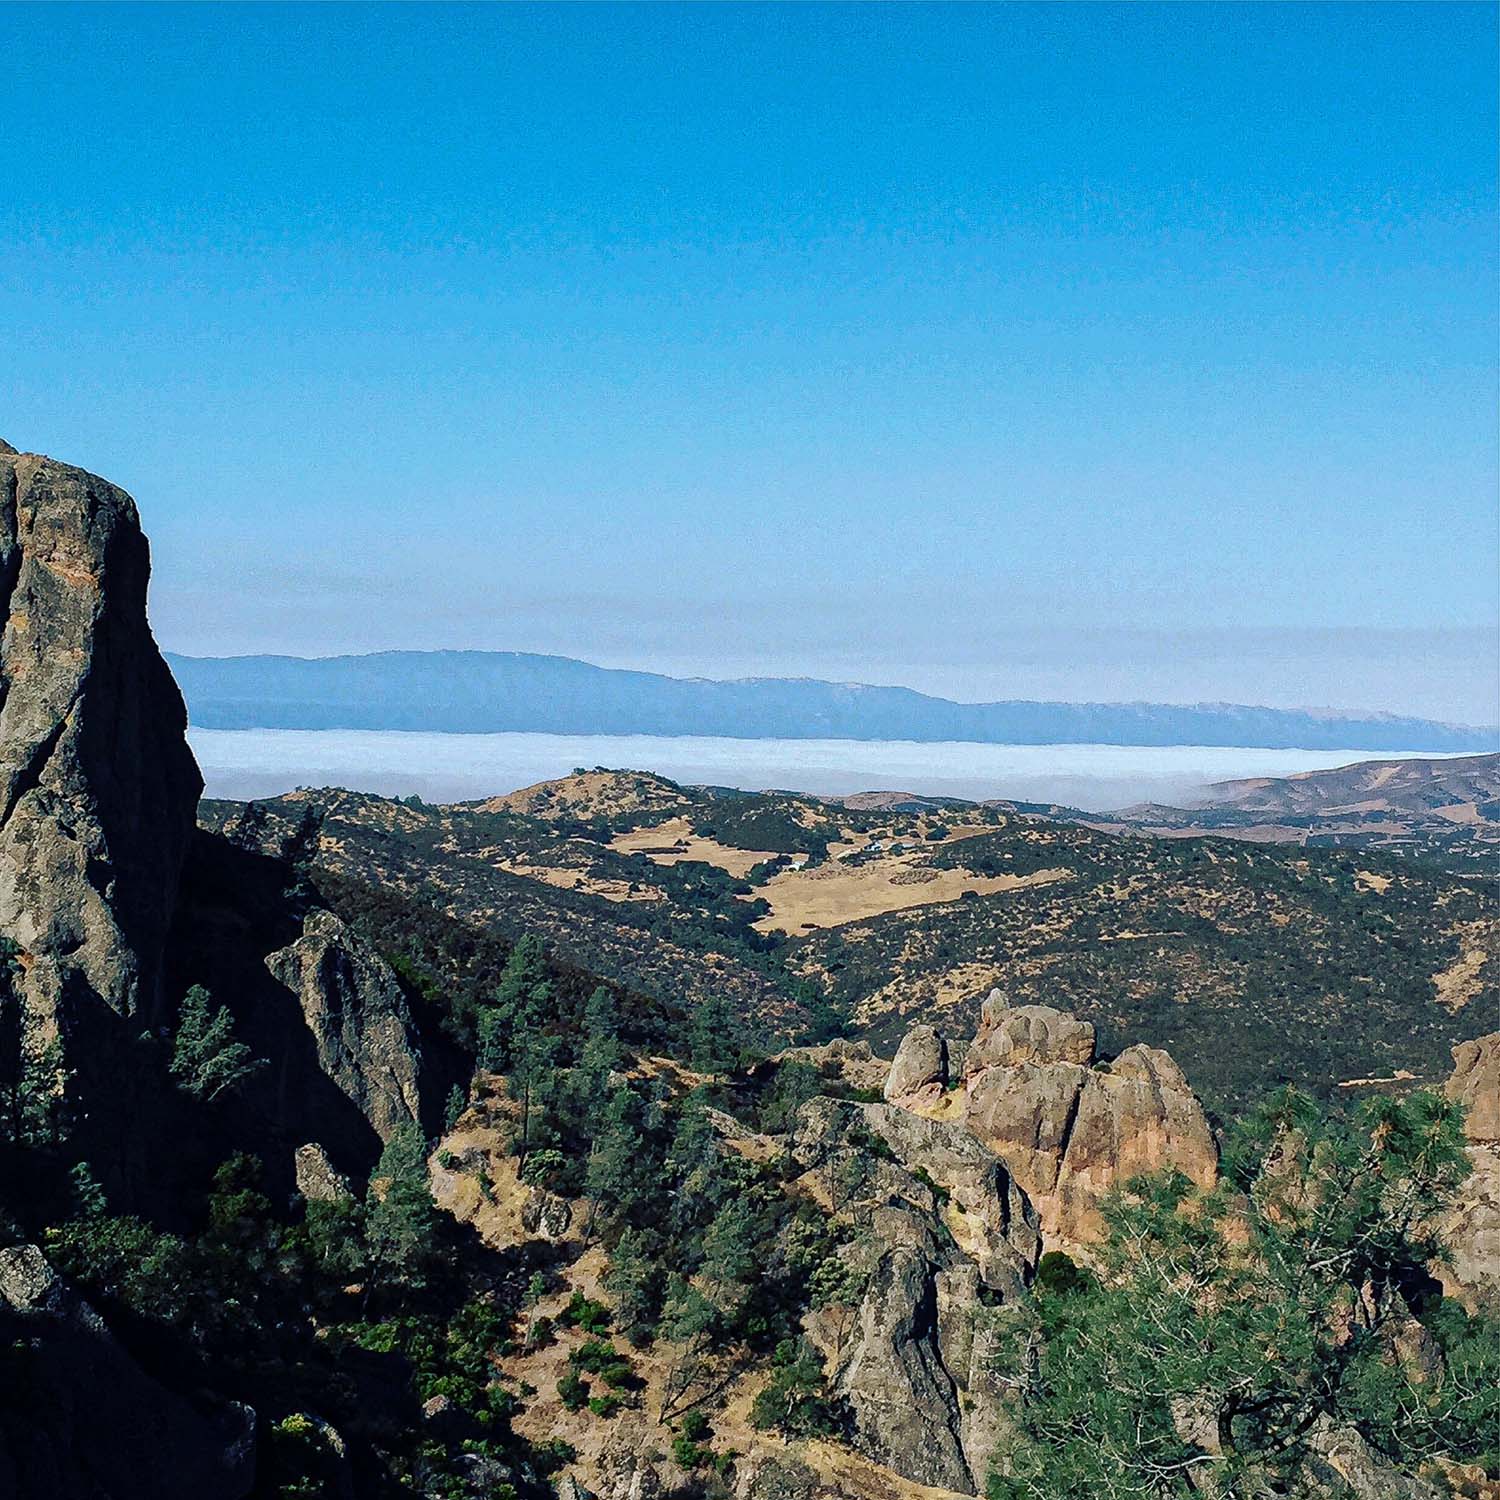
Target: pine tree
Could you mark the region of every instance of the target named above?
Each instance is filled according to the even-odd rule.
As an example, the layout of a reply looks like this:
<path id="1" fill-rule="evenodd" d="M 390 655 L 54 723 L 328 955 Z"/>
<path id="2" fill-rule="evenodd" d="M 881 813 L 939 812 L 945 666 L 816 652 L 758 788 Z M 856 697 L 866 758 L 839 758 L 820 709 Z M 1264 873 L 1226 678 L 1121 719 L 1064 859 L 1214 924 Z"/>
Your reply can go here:
<path id="1" fill-rule="evenodd" d="M 398 1128 L 385 1148 L 371 1178 L 366 1219 L 366 1236 L 371 1262 L 385 1280 L 415 1288 L 425 1286 L 436 1272 L 439 1250 L 438 1218 L 427 1183 L 426 1144 L 416 1123 L 408 1123 Z"/>
<path id="2" fill-rule="evenodd" d="M 670 1282 L 660 1324 L 661 1334 L 673 1347 L 665 1381 L 660 1418 L 666 1421 L 682 1407 L 705 1366 L 705 1360 L 718 1325 L 718 1311 L 704 1295 L 685 1278 L 676 1275 Z"/>
<path id="3" fill-rule="evenodd" d="M 233 1089 L 267 1065 L 263 1060 L 254 1058 L 248 1045 L 233 1039 L 233 1018 L 225 1005 L 213 1011 L 210 993 L 198 984 L 190 988 L 182 1001 L 170 1070 L 185 1091 L 204 1104 Z"/>
<path id="4" fill-rule="evenodd" d="M 613 994 L 604 985 L 595 989 L 586 1003 L 584 1015 L 585 1039 L 579 1054 L 579 1067 L 587 1073 L 604 1077 L 619 1067 L 620 1055 L 617 1009 Z"/>
<path id="5" fill-rule="evenodd" d="M 733 1011 L 724 997 L 716 993 L 703 1000 L 695 1012 L 689 1034 L 691 1066 L 700 1071 L 720 1074 L 730 1072 L 739 1065 L 743 1043 L 741 1030 Z"/>
<path id="6" fill-rule="evenodd" d="M 782 1341 L 775 1351 L 772 1377 L 752 1402 L 751 1423 L 760 1429 L 777 1428 L 791 1438 L 829 1434 L 837 1429 L 837 1423 L 833 1406 L 828 1397 L 821 1361 L 804 1339 Z"/>
<path id="7" fill-rule="evenodd" d="M 762 1131 L 773 1134 L 788 1131 L 794 1122 L 798 1111 L 820 1092 L 821 1081 L 817 1072 L 810 1064 L 798 1058 L 779 1065 L 773 1082 L 759 1106 L 759 1120 Z"/>
<path id="8" fill-rule="evenodd" d="M 662 1277 L 659 1262 L 659 1247 L 648 1232 L 626 1227 L 611 1252 L 609 1267 L 604 1277 L 604 1284 L 614 1299 L 616 1315 L 621 1326 L 628 1332 L 635 1330 L 648 1335 L 660 1310 Z"/>
<path id="9" fill-rule="evenodd" d="M 586 1172 L 586 1193 L 594 1201 L 596 1227 L 608 1234 L 629 1222 L 647 1223 L 659 1182 L 645 1137 L 643 1125 L 644 1110 L 640 1099 L 628 1087 L 618 1086 L 610 1094 L 588 1160 Z"/>
<path id="10" fill-rule="evenodd" d="M 540 938 L 529 933 L 520 939 L 510 953 L 493 999 L 481 1009 L 479 1020 L 479 1066 L 493 1072 L 508 1072 L 515 1063 L 518 1047 L 527 1035 L 538 1030 L 550 1019 L 552 990 L 546 971 L 544 951 Z"/>
<path id="11" fill-rule="evenodd" d="M 701 1094 L 693 1094 L 684 1101 L 676 1130 L 665 1160 L 665 1171 L 671 1186 L 671 1201 L 667 1219 L 674 1238 L 689 1240 L 694 1231 L 708 1222 L 716 1209 L 722 1189 L 722 1164 L 718 1140 Z"/>
<path id="12" fill-rule="evenodd" d="M 1372 1099 L 1353 1124 L 1325 1122 L 1311 1103 L 1286 1090 L 1238 1131 L 1224 1154 L 1225 1182 L 1209 1193 L 1176 1172 L 1136 1180 L 1105 1205 L 1108 1233 L 1087 1273 L 1051 1263 L 1028 1300 L 1003 1311 L 997 1348 L 1001 1372 L 1016 1395 L 1014 1428 L 988 1493 L 1000 1500 L 1099 1492 L 1129 1500 L 1196 1495 L 1290 1493 L 1321 1432 L 1351 1429 L 1385 1461 L 1410 1474 L 1440 1451 L 1461 1462 L 1488 1462 L 1500 1424 L 1500 1335 L 1445 1302 L 1422 1315 L 1438 1357 L 1418 1361 L 1394 1355 L 1413 1319 L 1406 1296 L 1424 1285 L 1439 1247 L 1431 1227 L 1467 1171 L 1459 1107 L 1436 1095 Z"/>
<path id="13" fill-rule="evenodd" d="M 717 1212 L 704 1235 L 701 1275 L 709 1296 L 725 1325 L 734 1325 L 743 1309 L 759 1268 L 756 1214 L 745 1196 L 735 1196 L 728 1199 Z"/>

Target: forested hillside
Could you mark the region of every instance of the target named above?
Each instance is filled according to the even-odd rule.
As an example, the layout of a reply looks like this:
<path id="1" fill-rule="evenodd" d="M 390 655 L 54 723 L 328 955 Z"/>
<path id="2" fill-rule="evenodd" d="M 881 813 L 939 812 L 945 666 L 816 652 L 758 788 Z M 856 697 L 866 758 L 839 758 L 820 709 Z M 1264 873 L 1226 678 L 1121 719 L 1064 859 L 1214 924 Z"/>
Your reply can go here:
<path id="1" fill-rule="evenodd" d="M 383 916 L 395 901 L 502 945 L 535 932 L 559 963 L 611 982 L 627 1007 L 681 1018 L 709 999 L 729 1006 L 763 1044 L 852 1034 L 890 1046 L 914 1020 L 971 1024 L 989 988 L 1086 1014 L 1113 1050 L 1140 1040 L 1173 1048 L 1217 1110 L 1234 1111 L 1282 1081 L 1334 1098 L 1343 1083 L 1409 1070 L 1437 1078 L 1473 1016 L 1496 1006 L 1496 904 L 1491 883 L 1385 853 L 1225 841 L 1124 836 L 992 806 L 954 804 L 914 811 L 844 806 L 781 794 L 727 794 L 675 787 L 656 777 L 630 791 L 631 773 L 590 772 L 524 795 L 533 813 L 493 810 L 498 804 L 434 806 L 337 791 L 307 791 L 253 805 L 204 803 L 205 825 L 277 851 L 297 846 L 310 878 L 399 965 L 421 965 L 412 923 Z"/>

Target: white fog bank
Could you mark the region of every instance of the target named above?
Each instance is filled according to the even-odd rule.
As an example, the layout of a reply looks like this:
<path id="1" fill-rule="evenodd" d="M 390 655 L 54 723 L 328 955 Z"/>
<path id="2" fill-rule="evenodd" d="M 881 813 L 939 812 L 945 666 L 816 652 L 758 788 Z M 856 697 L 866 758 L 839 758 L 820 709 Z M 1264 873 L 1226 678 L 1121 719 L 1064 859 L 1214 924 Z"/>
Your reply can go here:
<path id="1" fill-rule="evenodd" d="M 1278 776 L 1398 755 L 1364 750 L 1305 751 L 1230 747 L 1008 746 L 958 742 L 775 740 L 687 737 L 411 733 L 391 731 L 211 730 L 192 728 L 188 736 L 205 776 L 207 797 L 266 797 L 301 786 L 337 786 L 389 795 L 417 794 L 433 802 L 488 797 L 594 765 L 654 771 L 681 782 L 718 784 L 750 790 L 779 788 L 822 795 L 896 789 L 924 794 L 1059 802 L 1091 810 L 1107 810 L 1146 800 L 1182 803 L 1199 799 L 1210 782 L 1250 776 Z"/>

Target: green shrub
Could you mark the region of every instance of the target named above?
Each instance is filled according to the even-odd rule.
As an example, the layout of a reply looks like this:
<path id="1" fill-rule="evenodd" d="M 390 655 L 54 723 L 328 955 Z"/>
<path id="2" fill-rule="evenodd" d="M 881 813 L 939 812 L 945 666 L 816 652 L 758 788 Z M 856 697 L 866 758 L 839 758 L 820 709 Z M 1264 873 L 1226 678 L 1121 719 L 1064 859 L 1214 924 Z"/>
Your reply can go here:
<path id="1" fill-rule="evenodd" d="M 778 1429 L 790 1437 L 831 1434 L 838 1426 L 835 1408 L 827 1393 L 820 1360 L 804 1340 L 784 1340 L 776 1349 L 772 1378 L 755 1398 L 751 1410 L 751 1422 L 759 1429 Z"/>
<path id="2" fill-rule="evenodd" d="M 576 1369 L 569 1367 L 560 1378 L 557 1385 L 558 1394 L 567 1410 L 574 1411 L 581 1409 L 589 1398 L 589 1386 Z"/>
<path id="3" fill-rule="evenodd" d="M 610 1311 L 605 1304 L 587 1297 L 581 1292 L 575 1290 L 566 1306 L 558 1315 L 558 1322 L 566 1326 L 577 1327 L 587 1333 L 593 1334 L 603 1331 L 610 1323 Z"/>

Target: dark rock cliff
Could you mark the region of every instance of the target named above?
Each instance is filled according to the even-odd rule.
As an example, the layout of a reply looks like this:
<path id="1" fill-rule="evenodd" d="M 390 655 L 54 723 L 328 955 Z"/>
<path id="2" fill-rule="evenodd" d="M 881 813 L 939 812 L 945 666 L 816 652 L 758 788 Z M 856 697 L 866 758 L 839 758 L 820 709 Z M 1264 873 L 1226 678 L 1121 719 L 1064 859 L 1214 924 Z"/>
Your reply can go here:
<path id="1" fill-rule="evenodd" d="M 180 693 L 151 635 L 145 614 L 150 554 L 130 495 L 81 469 L 0 445 L 0 598 L 5 620 L 0 645 L 0 933 L 19 945 L 26 1029 L 44 1041 L 57 1040 L 79 1130 L 97 1144 L 100 1169 L 124 1174 L 113 1121 L 132 1108 L 132 1069 L 123 1060 L 129 1040 L 164 1020 L 163 951 L 202 782 L 185 738 L 186 714 Z"/>
<path id="2" fill-rule="evenodd" d="M 423 1113 L 422 1048 L 398 980 L 380 958 L 319 905 L 290 860 L 194 830 L 202 781 L 187 742 L 185 705 L 147 624 L 148 546 L 132 499 L 84 470 L 0 446 L 0 938 L 6 939 L 5 1042 L 10 1051 L 42 1061 L 44 1088 L 57 1087 L 57 1138 L 102 1181 L 110 1208 L 170 1226 L 193 1219 L 214 1166 L 239 1151 L 263 1157 L 267 1188 L 289 1196 L 296 1182 L 297 1155 L 362 1178 L 395 1128 Z M 33 1244 L 0 1248 L 0 1346 L 23 1379 L 0 1403 L 0 1496 L 242 1497 L 254 1482 L 255 1412 L 180 1389 L 175 1371 L 145 1367 Z M 190 983 L 206 984 L 260 1064 L 222 1097 L 184 1089 L 169 1069 L 182 998 Z M 23 1202 L 7 1182 L 7 1213 Z"/>

